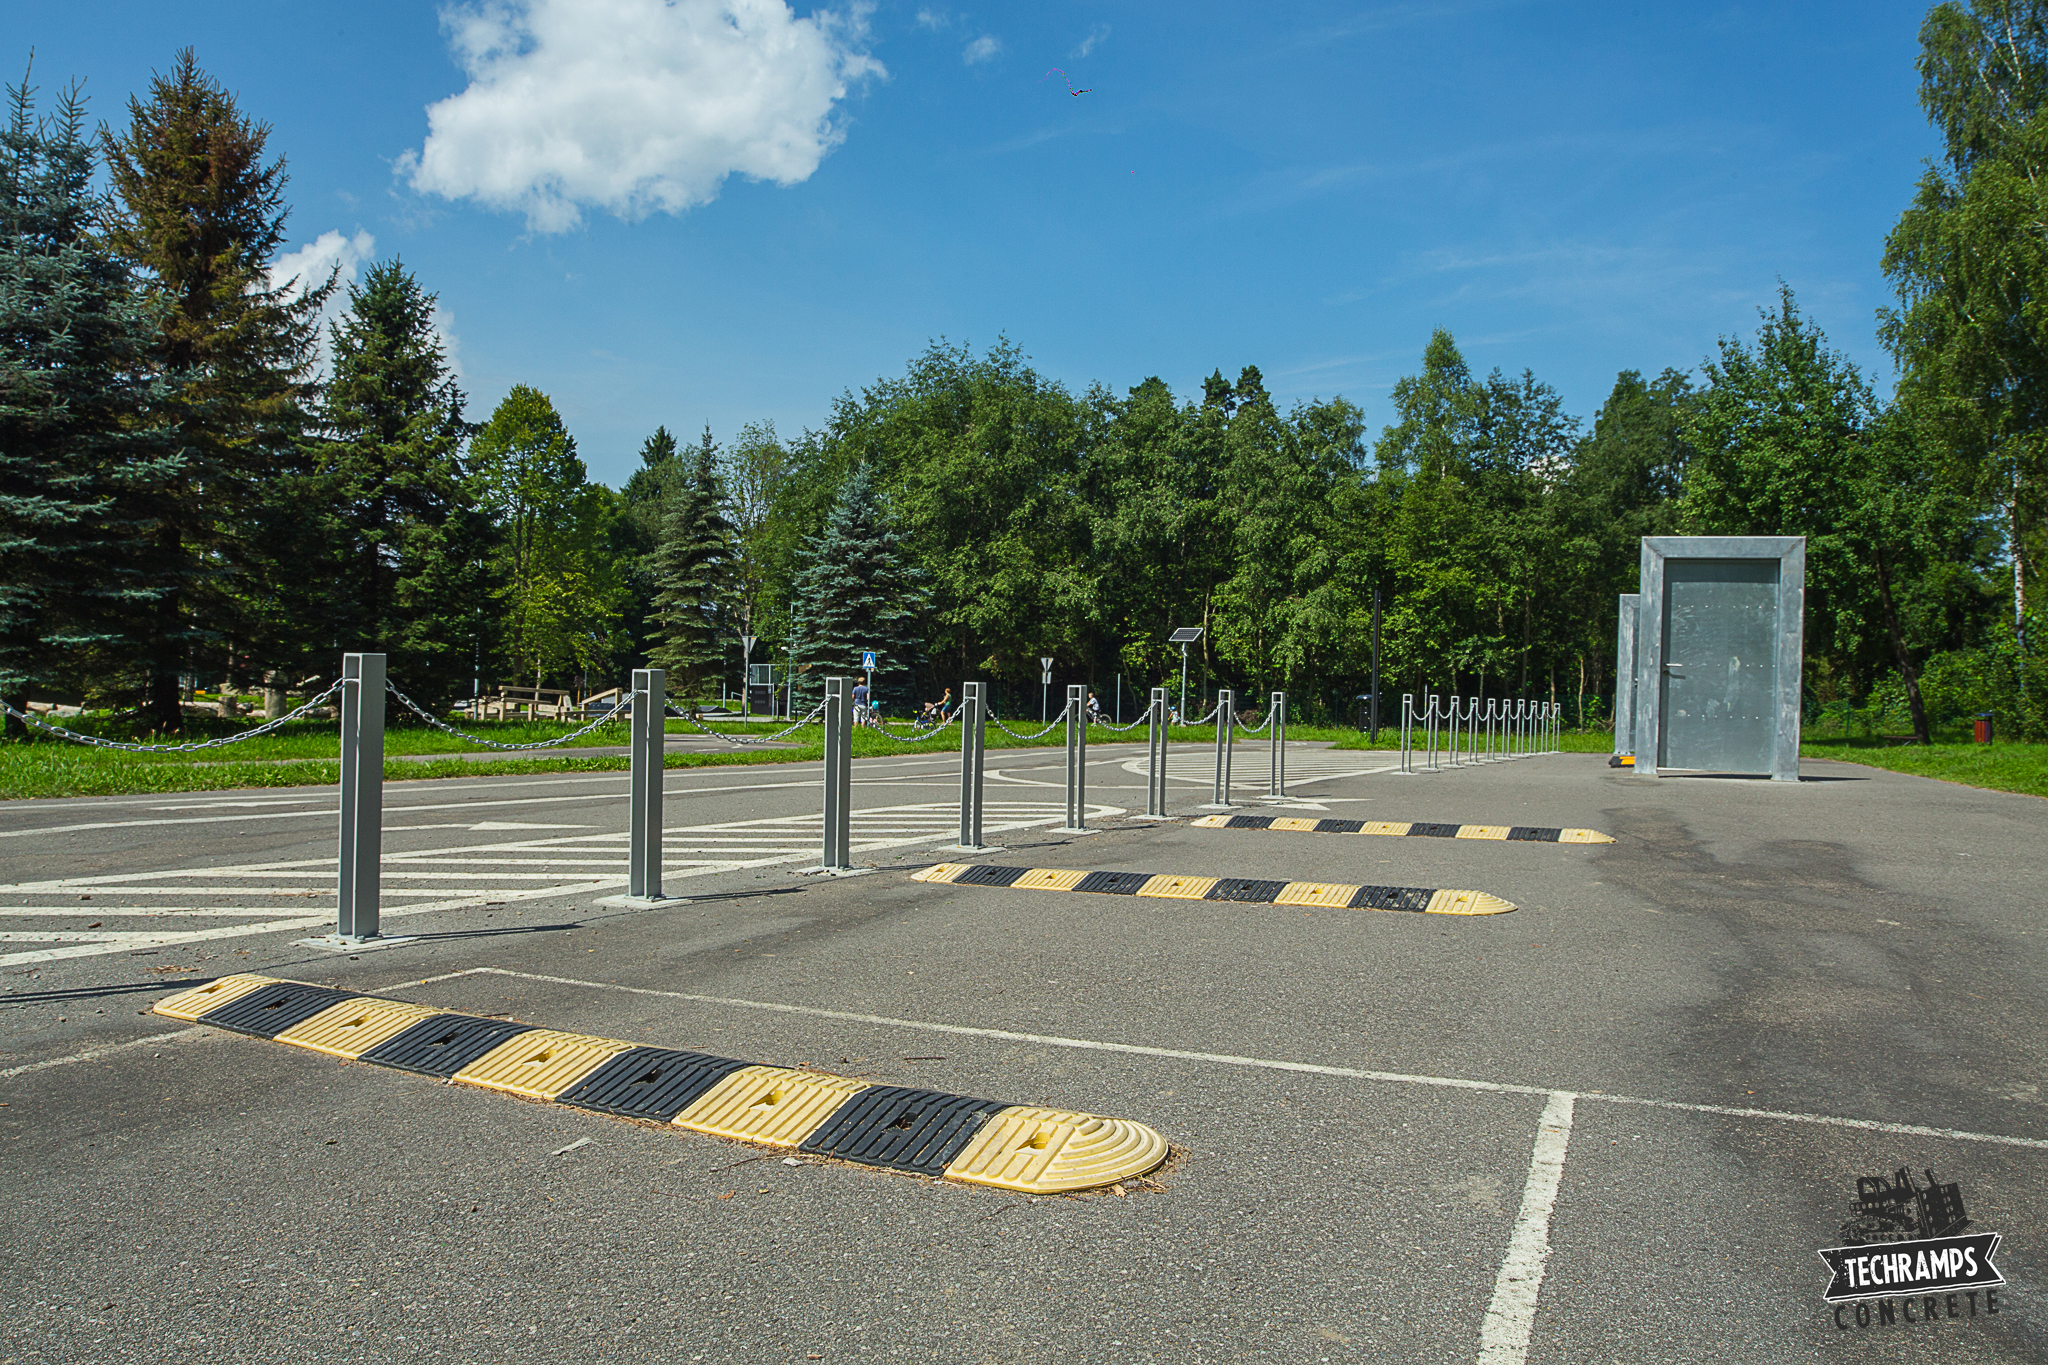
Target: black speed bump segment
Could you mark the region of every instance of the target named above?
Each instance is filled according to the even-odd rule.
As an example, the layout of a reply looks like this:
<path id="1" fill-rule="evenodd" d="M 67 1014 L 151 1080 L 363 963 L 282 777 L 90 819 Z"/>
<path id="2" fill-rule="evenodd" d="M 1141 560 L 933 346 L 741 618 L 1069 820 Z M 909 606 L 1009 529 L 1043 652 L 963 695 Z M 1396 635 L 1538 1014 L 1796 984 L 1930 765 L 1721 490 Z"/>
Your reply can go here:
<path id="1" fill-rule="evenodd" d="M 360 1053 L 359 1061 L 446 1078 L 458 1084 L 751 1142 L 869 1165 L 1028 1193 L 1057 1193 L 1105 1186 L 1155 1169 L 1168 1155 L 1166 1140 L 1147 1125 L 1085 1113 L 1016 1105 L 907 1087 L 879 1085 L 809 1070 L 755 1065 L 721 1057 L 542 1029 L 510 1021 L 434 1011 L 398 1035 Z M 221 1026 L 339 1057 L 330 1025 L 381 1011 L 426 1011 L 427 1007 L 242 973 L 190 988 L 158 1002 L 156 1013 Z M 303 1009 L 295 1024 L 326 1010 L 339 1011 L 319 1028 L 291 1030 L 270 1022 Z"/>
<path id="2" fill-rule="evenodd" d="M 270 1039 L 328 1009 L 353 999 L 351 993 L 320 986 L 279 980 L 215 1007 L 199 1016 L 199 1022 L 260 1038 Z"/>
<path id="3" fill-rule="evenodd" d="M 362 1055 L 359 1060 L 447 1079 L 515 1036 L 531 1030 L 533 1026 L 501 1020 L 454 1014 L 438 1014 L 418 1023 Z"/>
<path id="4" fill-rule="evenodd" d="M 1001 1103 L 907 1087 L 876 1086 L 857 1095 L 840 1107 L 802 1146 L 802 1150 L 929 1175 L 941 1175 L 990 1116 L 1008 1107 Z"/>
<path id="5" fill-rule="evenodd" d="M 625 1117 L 668 1123 L 729 1074 L 750 1065 L 743 1061 L 666 1048 L 636 1047 L 614 1057 L 557 1098 L 560 1103 Z"/>
<path id="6" fill-rule="evenodd" d="M 1597 844 L 1614 843 L 1613 837 L 1592 829 L 1409 822 L 1368 821 L 1328 818 L 1321 819 L 1221 814 L 1198 818 L 1189 823 L 1197 828 L 1360 834 L 1377 836 L 1451 838 L 1467 840 Z"/>

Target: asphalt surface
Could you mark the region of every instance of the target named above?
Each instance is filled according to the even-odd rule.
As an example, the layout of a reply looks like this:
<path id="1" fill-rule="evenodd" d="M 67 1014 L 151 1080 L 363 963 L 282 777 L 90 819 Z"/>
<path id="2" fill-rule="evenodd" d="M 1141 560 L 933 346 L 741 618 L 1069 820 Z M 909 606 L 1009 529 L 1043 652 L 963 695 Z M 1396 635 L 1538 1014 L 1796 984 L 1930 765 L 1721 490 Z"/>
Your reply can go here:
<path id="1" fill-rule="evenodd" d="M 1238 801 L 1299 816 L 1595 827 L 1618 842 L 1588 846 L 1190 828 L 1209 791 L 1205 753 L 1175 753 L 1172 820 L 1142 822 L 1141 747 L 1091 750 L 1092 834 L 1064 834 L 1058 752 L 992 752 L 985 856 L 955 855 L 956 758 L 865 760 L 855 764 L 857 878 L 815 877 L 817 766 L 674 771 L 667 776 L 665 889 L 690 900 L 649 909 L 607 903 L 624 884 L 625 775 L 457 779 L 386 787 L 387 930 L 413 942 L 350 954 L 299 946 L 333 910 L 333 792 L 319 789 L 22 803 L 0 809 L 0 1158 L 13 1210 L 0 1250 L 0 1361 L 1487 1361 L 2047 1360 L 2048 1114 L 2042 1107 L 2048 804 L 1846 765 L 1808 762 L 1804 783 L 1636 778 L 1581 754 L 1403 777 L 1380 755 L 1291 750 L 1293 802 L 1266 802 L 1263 745 L 1238 749 Z M 1121 1191 L 1040 1199 L 813 1160 L 434 1082 L 149 1015 L 171 989 L 247 969 L 554 1027 L 1148 1123 L 1175 1144 L 1167 1167 Z M 1998 1301 L 1863 1329 L 1820 1298 L 1859 1178 L 1904 1168 L 1958 1185 L 1974 1232 L 2000 1232 Z M 925 884 L 908 872 L 939 860 L 1490 890 L 1520 908 L 1482 919 Z"/>

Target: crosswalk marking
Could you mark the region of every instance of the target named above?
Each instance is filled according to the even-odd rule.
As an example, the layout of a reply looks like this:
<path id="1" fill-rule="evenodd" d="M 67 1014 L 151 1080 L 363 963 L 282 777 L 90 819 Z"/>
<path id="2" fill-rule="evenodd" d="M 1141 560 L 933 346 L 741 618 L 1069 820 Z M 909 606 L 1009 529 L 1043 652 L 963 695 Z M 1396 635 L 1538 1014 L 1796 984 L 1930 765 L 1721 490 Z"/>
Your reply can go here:
<path id="1" fill-rule="evenodd" d="M 0 954 L 2 967 L 290 930 L 307 931 L 332 925 L 335 858 L 328 857 L 49 879 L 0 885 L 0 944 L 54 944 Z M 382 914 L 389 918 L 513 902 L 614 892 L 627 885 L 628 834 L 621 832 L 571 834 L 385 853 L 380 866 Z M 682 878 L 816 861 L 822 841 L 822 814 L 814 813 L 666 828 L 663 851 L 664 874 Z M 850 819 L 854 854 L 951 841 L 957 833 L 958 806 L 944 802 L 855 810 Z M 984 804 L 984 835 L 1064 822 L 1065 806 L 1055 802 L 991 801 Z M 158 920 L 162 928 L 84 928 L 79 919 L 117 920 L 134 916 Z M 61 906 L 47 903 L 57 892 L 92 898 Z M 1093 805 L 1095 819 L 1124 813 L 1118 806 Z M 278 897 L 303 896 L 303 906 L 278 906 Z M 180 921 L 214 921 L 205 927 L 171 928 Z M 177 905 L 149 902 L 166 896 L 180 898 Z M 9 929 L 13 921 L 46 922 Z"/>

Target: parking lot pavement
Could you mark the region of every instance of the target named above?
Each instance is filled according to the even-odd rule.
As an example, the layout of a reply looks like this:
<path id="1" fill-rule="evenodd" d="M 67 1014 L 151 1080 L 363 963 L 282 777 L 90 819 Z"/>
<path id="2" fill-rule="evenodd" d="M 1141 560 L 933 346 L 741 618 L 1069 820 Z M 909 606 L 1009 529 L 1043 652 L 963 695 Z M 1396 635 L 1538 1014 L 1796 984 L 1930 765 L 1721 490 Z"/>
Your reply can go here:
<path id="1" fill-rule="evenodd" d="M 2041 802 L 1822 762 L 1799 784 L 1639 779 L 1575 754 L 1409 778 L 1329 755 L 1278 804 L 1241 789 L 1249 810 L 1305 819 L 1592 828 L 1614 844 L 1571 844 L 1193 827 L 1204 777 L 1169 770 L 1178 820 L 1140 822 L 1144 780 L 1123 748 L 1094 752 L 1095 834 L 1060 833 L 1059 755 L 1002 752 L 988 789 L 996 854 L 942 854 L 954 772 L 942 758 L 856 764 L 858 878 L 798 876 L 815 826 L 815 768 L 670 774 L 667 850 L 682 903 L 645 911 L 603 903 L 622 871 L 623 782 L 426 783 L 387 790 L 387 863 L 422 875 L 417 942 L 350 956 L 293 947 L 299 928 L 164 943 L 0 943 L 9 956 L 80 946 L 119 950 L 6 963 L 0 1128 L 22 1215 L 0 1251 L 0 1360 L 1017 1360 L 1776 1361 L 1827 1357 L 1992 1361 L 2048 1359 L 2041 1294 L 2048 1131 L 2042 1111 L 2044 811 Z M 161 993 L 226 970 L 255 970 L 583 1033 L 1143 1122 L 1175 1144 L 1166 1168 L 1117 1192 L 1040 1199 L 848 1166 L 509 1098 L 146 1015 Z M 182 812 L 72 801 L 6 809 L 0 837 L 0 915 L 34 904 L 246 906 L 258 863 L 298 864 L 265 886 L 317 891 L 322 822 L 257 804 Z M 1840 1315 L 1820 1297 L 1859 1179 L 1899 1171 L 1958 1190 L 1973 1232 L 1998 1232 L 2005 1288 L 1900 1320 L 1873 1299 Z M 910 876 L 940 858 L 1040 868 L 1490 891 L 1519 908 L 1478 917 L 930 883 Z M 123 889 L 168 883 L 226 889 L 152 898 Z"/>

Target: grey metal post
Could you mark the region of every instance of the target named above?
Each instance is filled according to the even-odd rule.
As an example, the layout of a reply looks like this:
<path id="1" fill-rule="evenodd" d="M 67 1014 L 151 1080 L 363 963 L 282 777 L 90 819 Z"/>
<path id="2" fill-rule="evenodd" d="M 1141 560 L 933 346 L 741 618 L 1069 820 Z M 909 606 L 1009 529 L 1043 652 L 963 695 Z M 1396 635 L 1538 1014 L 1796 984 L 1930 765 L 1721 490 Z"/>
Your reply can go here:
<path id="1" fill-rule="evenodd" d="M 962 728 L 961 749 L 961 784 L 959 846 L 963 849 L 982 849 L 983 751 L 985 739 L 984 694 L 986 683 L 966 682 L 961 685 L 963 697 L 959 714 Z"/>
<path id="2" fill-rule="evenodd" d="M 1401 728 L 1401 751 L 1400 770 L 1404 773 L 1413 773 L 1412 752 L 1414 723 L 1413 694 L 1403 694 L 1402 699 Z"/>
<path id="3" fill-rule="evenodd" d="M 630 719 L 629 778 L 629 897 L 659 900 L 662 896 L 663 836 L 662 804 L 666 714 L 665 669 L 633 670 Z"/>
<path id="4" fill-rule="evenodd" d="M 380 934 L 381 793 L 384 748 L 386 655 L 352 653 L 344 655 L 341 718 L 341 784 L 339 830 L 337 938 L 353 941 L 375 938 Z"/>
<path id="5" fill-rule="evenodd" d="M 1067 760 L 1066 802 L 1067 806 L 1066 832 L 1086 829 L 1085 774 L 1087 739 L 1086 688 L 1082 685 L 1069 685 L 1066 698 Z"/>
<path id="6" fill-rule="evenodd" d="M 1231 804 L 1230 796 L 1234 715 L 1234 692 L 1230 689 L 1219 689 L 1217 705 L 1216 772 L 1212 805 L 1227 809 Z"/>
<path id="7" fill-rule="evenodd" d="M 1285 759 L 1286 695 L 1285 691 L 1271 692 L 1271 724 L 1269 796 L 1286 797 Z"/>
<path id="8" fill-rule="evenodd" d="M 1165 773 L 1167 749 L 1167 723 L 1168 693 L 1165 687 L 1154 687 L 1151 691 L 1148 718 L 1148 782 L 1146 815 L 1163 817 L 1165 802 Z"/>
<path id="9" fill-rule="evenodd" d="M 823 839 L 821 866 L 827 869 L 850 869 L 850 773 L 851 751 L 850 679 L 846 677 L 826 678 L 824 709 Z"/>

